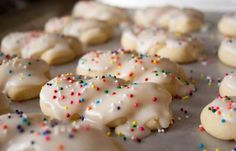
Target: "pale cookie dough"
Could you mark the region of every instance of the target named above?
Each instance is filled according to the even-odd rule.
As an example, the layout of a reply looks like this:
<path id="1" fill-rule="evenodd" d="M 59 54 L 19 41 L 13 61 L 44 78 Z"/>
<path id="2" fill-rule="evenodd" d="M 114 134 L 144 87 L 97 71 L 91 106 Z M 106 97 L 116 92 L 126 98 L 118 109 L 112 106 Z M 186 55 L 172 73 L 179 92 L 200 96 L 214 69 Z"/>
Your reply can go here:
<path id="1" fill-rule="evenodd" d="M 221 19 L 218 24 L 218 28 L 219 30 L 222 34 L 234 37 L 236 37 L 236 13 L 231 13 L 224 15 Z"/>
<path id="2" fill-rule="evenodd" d="M 156 84 L 152 83 L 143 83 L 141 84 L 137 83 L 127 84 L 123 81 L 110 76 L 106 76 L 88 79 L 82 76 L 75 76 L 71 74 L 63 74 L 48 82 L 42 89 L 40 95 L 40 104 L 42 112 L 47 115 L 54 118 L 64 120 L 75 120 L 80 118 L 82 120 L 86 123 L 92 123 L 98 128 L 102 128 L 106 126 L 115 128 L 116 133 L 133 139 L 142 138 L 150 134 L 151 130 L 155 130 L 159 128 L 168 128 L 172 121 L 171 96 L 167 91 Z"/>
<path id="3" fill-rule="evenodd" d="M 162 27 L 174 32 L 188 33 L 193 31 L 198 30 L 203 26 L 204 22 L 204 17 L 202 13 L 197 10 L 188 8 L 178 8 L 170 6 L 167 6 L 163 7 L 155 7 L 147 8 L 135 11 L 134 20 L 137 25 L 144 27 Z"/>
<path id="4" fill-rule="evenodd" d="M 27 59 L 13 58 L 11 59 L 4 59 L 0 65 L 0 92 L 2 92 L 8 96 L 11 100 L 16 101 L 22 101 L 38 97 L 41 88 L 49 79 L 50 78 L 49 67 L 44 61 L 36 59 Z"/>
<path id="5" fill-rule="evenodd" d="M 65 123 L 54 120 L 50 120 L 44 116 L 39 114 L 29 114 L 27 115 L 21 112 L 17 112 L 16 114 L 7 114 L 0 116 L 0 142 L 1 150 L 8 151 L 71 151 L 75 150 L 82 151 L 123 151 L 122 147 L 116 142 L 111 138 L 110 138 L 100 131 L 91 127 L 83 127 L 76 124 Z"/>
<path id="6" fill-rule="evenodd" d="M 226 140 L 236 140 L 236 98 L 234 97 L 230 98 L 228 97 L 223 97 L 219 96 L 204 108 L 201 113 L 201 121 L 202 125 L 206 131 L 207 132 L 211 135 L 219 139 Z"/>
<path id="7" fill-rule="evenodd" d="M 50 33 L 46 33 L 39 31 L 34 31 L 30 32 L 19 32 L 11 33 L 6 36 L 3 39 L 1 45 L 2 52 L 6 53 L 4 54 L 15 55 L 20 56 L 24 58 L 40 58 L 45 61 L 49 64 L 54 65 L 63 63 L 71 61 L 81 55 L 82 51 L 82 46 L 80 42 L 75 38 L 70 37 L 57 34 Z"/>
<path id="8" fill-rule="evenodd" d="M 236 39 L 234 38 L 225 38 L 222 42 L 219 48 L 218 52 L 218 56 L 221 61 L 225 64 L 229 66 L 234 67 L 236 68 Z"/>
<path id="9" fill-rule="evenodd" d="M 157 56 L 137 55 L 124 50 L 116 50 L 114 51 L 96 51 L 90 52 L 81 57 L 78 63 L 77 70 L 77 74 L 82 75 L 93 77 L 98 76 L 109 74 L 116 76 L 118 78 L 123 79 L 127 81 L 142 83 L 149 82 L 153 82 L 159 84 L 165 88 L 174 96 L 185 96 L 190 94 L 194 91 L 194 87 L 189 81 L 184 71 L 180 66 L 173 62 L 168 59 Z"/>
<path id="10" fill-rule="evenodd" d="M 232 96 L 236 96 L 236 73 L 234 72 L 226 74 L 222 81 L 220 85 L 219 90 L 221 96 L 227 96 L 231 97 Z"/>
<path id="11" fill-rule="evenodd" d="M 134 50 L 141 54 L 147 54 L 152 55 L 157 54 L 163 57 L 169 58 L 171 60 L 178 63 L 189 63 L 198 60 L 201 52 L 202 52 L 203 48 L 203 46 L 199 39 L 188 34 L 184 34 L 169 32 L 165 30 L 158 28 L 152 28 L 144 29 L 132 28 L 132 30 L 127 30 L 123 32 L 121 39 L 121 45 L 126 49 Z"/>
<path id="12" fill-rule="evenodd" d="M 105 5 L 101 3 L 94 1 L 78 1 L 80 2 L 76 3 L 74 7 L 72 12 L 72 16 L 77 17 L 79 17 L 87 19 L 94 19 L 104 21 L 111 25 L 117 25 L 123 22 L 127 22 L 128 20 L 128 16 L 125 10 L 110 6 Z"/>
<path id="13" fill-rule="evenodd" d="M 10 111 L 9 104 L 10 100 L 8 99 L 6 95 L 0 92 L 0 115 L 3 114 L 4 114 Z"/>
<path id="14" fill-rule="evenodd" d="M 113 27 L 102 21 L 100 21 L 92 19 L 80 19 L 78 18 L 76 19 L 69 16 L 65 16 L 60 18 L 58 17 L 53 18 L 48 21 L 45 25 L 45 31 L 51 33 L 59 33 L 77 38 L 84 44 L 89 45 L 95 45 L 107 42 L 109 40 L 113 37 Z"/>

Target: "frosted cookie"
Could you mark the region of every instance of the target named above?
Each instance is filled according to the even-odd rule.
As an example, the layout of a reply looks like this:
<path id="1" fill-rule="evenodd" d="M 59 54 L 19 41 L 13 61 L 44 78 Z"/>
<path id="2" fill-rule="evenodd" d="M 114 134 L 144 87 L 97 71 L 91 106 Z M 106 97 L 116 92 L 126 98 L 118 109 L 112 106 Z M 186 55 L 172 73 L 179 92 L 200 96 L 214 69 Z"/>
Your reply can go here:
<path id="1" fill-rule="evenodd" d="M 219 139 L 228 140 L 236 140 L 236 108 L 235 97 L 230 98 L 228 97 L 223 97 L 219 96 L 204 108 L 201 113 L 201 122 L 205 130 L 211 135 Z"/>
<path id="2" fill-rule="evenodd" d="M 221 61 L 225 64 L 233 67 L 236 67 L 236 58 L 235 60 L 236 56 L 236 39 L 232 38 L 228 38 L 230 37 L 226 38 L 222 41 L 218 51 L 218 56 Z"/>
<path id="3" fill-rule="evenodd" d="M 172 114 L 170 106 L 171 104 L 171 96 L 167 91 L 156 84 L 152 83 L 147 83 L 139 84 L 137 83 L 127 84 L 123 81 L 112 77 L 106 77 L 106 76 L 89 79 L 81 76 L 76 76 L 69 74 L 63 74 L 49 81 L 42 89 L 40 95 L 40 105 L 43 113 L 51 117 L 62 120 L 73 120 L 80 119 L 87 123 L 94 123 L 98 128 L 107 126 L 114 128 L 117 134 L 125 136 L 129 138 L 142 138 L 150 134 L 151 131 L 159 128 L 167 128 L 170 126 L 172 119 Z M 144 91 L 146 95 L 143 95 Z"/>
<path id="4" fill-rule="evenodd" d="M 9 96 L 11 100 L 16 101 L 22 101 L 38 97 L 41 87 L 48 81 L 50 77 L 49 72 L 49 66 L 43 61 L 35 59 L 27 59 L 14 58 L 10 59 L 4 60 L 0 64 L 0 92 L 2 92 Z"/>
<path id="5" fill-rule="evenodd" d="M 190 83 L 184 71 L 180 66 L 166 58 L 162 58 L 158 56 L 136 55 L 132 53 L 122 50 L 117 50 L 115 51 L 96 51 L 90 52 L 81 57 L 78 63 L 77 70 L 77 74 L 84 75 L 92 77 L 104 75 L 109 74 L 116 76 L 118 78 L 123 79 L 127 81 L 142 83 L 151 82 L 159 84 L 164 87 L 174 96 L 183 96 L 191 94 L 194 90 L 194 86 Z"/>
<path id="6" fill-rule="evenodd" d="M 82 48 L 81 44 L 77 39 L 70 37 L 57 34 L 40 32 L 41 31 L 33 31 L 31 32 L 19 32 L 11 33 L 4 37 L 2 41 L 1 46 L 2 52 L 6 53 L 4 54 L 15 55 L 20 56 L 24 58 L 40 58 L 48 63 L 52 65 L 68 62 L 76 58 L 82 53 Z"/>
<path id="7" fill-rule="evenodd" d="M 128 20 L 128 16 L 126 13 L 126 11 L 115 7 L 105 5 L 101 3 L 94 1 L 80 1 L 75 4 L 75 5 L 72 12 L 72 16 L 77 17 L 79 17 L 89 19 L 94 19 L 104 21 L 111 25 L 117 25 Z"/>
<path id="8" fill-rule="evenodd" d="M 188 34 L 184 34 L 169 32 L 165 30 L 159 28 L 137 29 L 133 28 L 133 30 L 127 30 L 123 32 L 121 39 L 121 45 L 126 49 L 134 50 L 141 54 L 146 54 L 153 55 L 157 54 L 163 57 L 169 58 L 171 60 L 178 63 L 187 63 L 192 62 L 198 60 L 200 53 L 203 49 L 203 46 L 199 39 L 196 38 Z"/>
<path id="9" fill-rule="evenodd" d="M 92 151 L 96 150 L 101 151 L 122 151 L 121 146 L 111 138 L 110 138 L 100 131 L 90 127 L 82 127 L 74 125 L 53 120 L 52 121 L 48 120 L 45 116 L 38 114 L 31 114 L 27 115 L 21 112 L 17 112 L 16 114 L 7 114 L 0 116 L 0 142 L 1 150 L 14 151 L 62 151 L 73 151 L 71 150 Z"/>
<path id="10" fill-rule="evenodd" d="M 162 27 L 168 29 L 169 31 L 185 33 L 191 32 L 197 30 L 198 30 L 203 26 L 204 22 L 204 18 L 202 13 L 194 9 L 187 8 L 183 8 L 183 9 L 170 6 L 167 6 L 163 7 L 155 7 L 147 8 L 135 11 L 134 20 L 137 25 L 144 27 Z"/>
<path id="11" fill-rule="evenodd" d="M 236 96 L 236 73 L 234 72 L 227 74 L 223 79 L 221 83 L 219 89 L 221 97 L 222 96 Z"/>
<path id="12" fill-rule="evenodd" d="M 221 19 L 218 24 L 218 28 L 219 30 L 222 34 L 234 37 L 236 37 L 236 13 L 228 13 L 230 14 L 225 14 Z"/>
<path id="13" fill-rule="evenodd" d="M 9 101 L 10 101 L 5 94 L 4 94 L 0 92 L 0 115 L 6 113 L 10 111 L 9 105 Z"/>
<path id="14" fill-rule="evenodd" d="M 113 27 L 102 21 L 95 20 L 91 19 L 72 19 L 74 18 L 67 16 L 65 16 L 60 18 L 56 17 L 51 19 L 47 22 L 45 26 L 45 30 L 46 32 L 55 33 L 59 33 L 77 38 L 83 43 L 87 45 L 93 45 L 100 44 L 106 42 L 112 38 L 113 36 Z"/>

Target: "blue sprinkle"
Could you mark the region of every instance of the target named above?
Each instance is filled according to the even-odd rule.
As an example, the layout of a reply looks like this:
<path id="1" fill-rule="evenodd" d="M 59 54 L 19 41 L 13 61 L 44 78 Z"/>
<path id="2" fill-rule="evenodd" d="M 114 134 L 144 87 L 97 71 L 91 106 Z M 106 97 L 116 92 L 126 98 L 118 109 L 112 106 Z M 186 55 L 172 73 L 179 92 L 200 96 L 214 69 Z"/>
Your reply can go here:
<path id="1" fill-rule="evenodd" d="M 85 100 L 84 98 L 80 98 L 79 100 L 81 103 L 86 101 Z"/>
<path id="2" fill-rule="evenodd" d="M 199 148 L 202 149 L 204 149 L 204 144 L 200 143 L 202 144 L 199 144 Z"/>
<path id="3" fill-rule="evenodd" d="M 224 123 L 227 121 L 224 119 L 222 119 L 221 122 Z"/>
<path id="4" fill-rule="evenodd" d="M 97 99 L 99 100 L 95 100 L 96 105 L 97 104 L 100 104 L 101 102 L 101 100 Z"/>

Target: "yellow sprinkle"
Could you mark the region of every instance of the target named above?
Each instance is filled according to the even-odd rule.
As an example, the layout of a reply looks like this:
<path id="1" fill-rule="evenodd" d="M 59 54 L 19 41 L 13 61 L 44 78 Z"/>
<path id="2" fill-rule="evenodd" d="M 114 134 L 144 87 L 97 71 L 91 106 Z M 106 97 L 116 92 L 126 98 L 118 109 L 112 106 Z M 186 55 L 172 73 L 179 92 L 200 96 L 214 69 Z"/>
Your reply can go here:
<path id="1" fill-rule="evenodd" d="M 215 151 L 220 151 L 220 149 L 218 148 L 216 148 Z"/>
<path id="2" fill-rule="evenodd" d="M 188 100 L 189 98 L 189 96 L 184 96 L 183 95 L 182 100 Z"/>
<path id="3" fill-rule="evenodd" d="M 109 130 L 107 133 L 107 136 L 111 136 L 111 132 Z"/>
<path id="4" fill-rule="evenodd" d="M 138 124 L 137 121 L 133 121 L 132 124 L 133 125 L 137 125 Z"/>
<path id="5" fill-rule="evenodd" d="M 196 84 L 196 80 L 192 80 L 191 82 L 192 84 Z"/>
<path id="6" fill-rule="evenodd" d="M 205 75 L 201 73 L 200 76 L 201 79 L 204 79 Z"/>
<path id="7" fill-rule="evenodd" d="M 119 136 L 123 136 L 122 132 L 117 132 L 118 137 Z"/>
<path id="8" fill-rule="evenodd" d="M 207 151 L 207 149 L 202 150 L 205 151 Z"/>
<path id="9" fill-rule="evenodd" d="M 182 34 L 183 33 L 177 32 L 174 34 L 178 37 L 180 37 Z"/>
<path id="10" fill-rule="evenodd" d="M 75 119 L 72 123 L 73 126 L 76 126 L 77 122 Z"/>
<path id="11" fill-rule="evenodd" d="M 230 112 L 228 115 L 229 118 L 232 118 L 233 116 L 232 112 L 231 114 Z"/>
<path id="12" fill-rule="evenodd" d="M 158 63 L 158 60 L 153 60 L 153 63 L 156 64 Z"/>
<path id="13" fill-rule="evenodd" d="M 95 85 L 93 84 L 92 83 L 91 88 L 95 88 Z"/>
<path id="14" fill-rule="evenodd" d="M 69 110 L 67 109 L 70 107 L 66 106 L 64 108 L 65 110 Z"/>

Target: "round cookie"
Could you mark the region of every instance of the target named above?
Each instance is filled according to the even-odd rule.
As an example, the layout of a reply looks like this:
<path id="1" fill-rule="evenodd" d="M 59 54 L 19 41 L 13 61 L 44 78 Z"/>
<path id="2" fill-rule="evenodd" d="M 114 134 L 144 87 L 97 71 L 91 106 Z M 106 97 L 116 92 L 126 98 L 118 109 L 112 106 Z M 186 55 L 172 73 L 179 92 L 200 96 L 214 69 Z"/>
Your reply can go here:
<path id="1" fill-rule="evenodd" d="M 110 76 L 106 76 L 88 79 L 82 76 L 75 76 L 71 74 L 63 74 L 49 81 L 42 89 L 40 95 L 40 104 L 42 112 L 48 116 L 62 120 L 72 120 L 81 119 L 86 123 L 92 123 L 98 127 L 106 127 L 106 126 L 114 128 L 117 134 L 125 136 L 129 138 L 142 138 L 150 134 L 151 131 L 159 128 L 168 128 L 172 121 L 171 100 L 171 96 L 167 91 L 156 84 L 152 83 L 137 83 L 127 84 L 123 81 Z M 146 95 L 142 95 L 144 91 Z"/>
<path id="2" fill-rule="evenodd" d="M 156 55 L 154 56 L 141 55 L 137 55 L 128 51 L 124 50 L 117 50 L 113 51 L 96 51 L 90 52 L 81 57 L 78 63 L 77 70 L 77 74 L 82 75 L 93 77 L 105 75 L 110 74 L 115 76 L 118 78 L 133 82 L 144 83 L 150 82 L 158 84 L 165 88 L 174 96 L 183 96 L 191 94 L 194 90 L 194 86 L 190 83 L 184 71 L 180 66 L 166 58 L 162 58 Z"/>
<path id="3" fill-rule="evenodd" d="M 59 33 L 77 38 L 78 39 L 84 44 L 89 45 L 95 45 L 107 42 L 109 40 L 113 37 L 113 27 L 102 21 L 91 19 L 80 19 L 78 18 L 76 19 L 69 16 L 65 16 L 60 18 L 56 17 L 49 20 L 45 25 L 45 30 L 46 32 L 55 33 Z"/>
<path id="4" fill-rule="evenodd" d="M 115 7 L 108 6 L 98 2 L 94 1 L 80 1 L 76 3 L 73 9 L 72 14 L 73 17 L 79 17 L 87 19 L 94 19 L 107 22 L 108 24 L 113 25 L 117 25 L 128 20 L 128 16 L 126 13 L 126 11 Z"/>
<path id="5" fill-rule="evenodd" d="M 204 108 L 201 113 L 201 122 L 205 130 L 211 135 L 219 139 L 226 140 L 236 140 L 236 106 L 235 97 L 230 98 L 225 96 L 226 97 L 223 97 L 219 96 Z"/>
<path id="6" fill-rule="evenodd" d="M 8 99 L 6 95 L 0 92 L 0 115 L 3 114 L 4 114 L 10 111 L 9 104 L 10 100 Z"/>
<path id="7" fill-rule="evenodd" d="M 19 58 L 15 57 L 17 58 L 6 59 L 2 60 L 2 63 L 0 63 L 0 92 L 2 92 L 8 96 L 11 100 L 16 101 L 22 101 L 38 97 L 41 88 L 49 79 L 50 78 L 49 67 L 44 61 L 36 59 L 23 59 Z"/>
<path id="8" fill-rule="evenodd" d="M 195 61 L 199 59 L 200 53 L 203 49 L 203 46 L 199 39 L 188 34 L 184 34 L 169 32 L 165 30 L 158 28 L 138 29 L 132 28 L 132 30 L 128 30 L 123 32 L 121 39 L 121 45 L 126 49 L 134 50 L 141 54 L 146 54 L 153 55 L 157 54 L 163 57 L 169 58 L 171 60 L 178 63 L 189 63 Z"/>
<path id="9" fill-rule="evenodd" d="M 219 90 L 221 96 L 227 96 L 231 97 L 232 96 L 236 96 L 236 75 L 233 71 L 232 73 L 227 74 L 223 79 L 220 85 Z"/>
<path id="10" fill-rule="evenodd" d="M 220 20 L 218 24 L 218 28 L 219 30 L 222 34 L 234 37 L 236 37 L 236 13 L 228 13 L 230 14 L 225 14 Z"/>
<path id="11" fill-rule="evenodd" d="M 91 127 L 85 127 L 76 125 L 78 124 L 73 125 L 69 123 L 65 123 L 54 120 L 50 120 L 46 117 L 42 115 L 38 114 L 31 114 L 27 115 L 21 112 L 17 112 L 16 114 L 7 114 L 0 116 L 0 144 L 2 150 L 20 151 L 24 150 L 31 151 L 71 151 L 75 149 L 83 151 L 92 151 L 96 150 L 101 151 L 123 151 L 122 147 L 116 142 L 111 138 L 110 138 L 100 131 Z"/>
<path id="12" fill-rule="evenodd" d="M 192 32 L 198 30 L 203 26 L 204 22 L 204 17 L 202 13 L 197 10 L 188 8 L 183 8 L 183 9 L 170 6 L 167 6 L 163 7 L 154 7 L 142 9 L 135 12 L 134 19 L 135 23 L 139 26 L 146 27 L 162 27 L 167 29 L 170 31 L 174 32 L 187 33 Z"/>
<path id="13" fill-rule="evenodd" d="M 233 67 L 235 67 L 236 69 L 236 58 L 235 60 L 236 56 L 236 39 L 232 38 L 228 38 L 230 37 L 226 38 L 222 41 L 218 51 L 218 56 L 221 61 L 222 62 L 227 65 Z"/>
<path id="14" fill-rule="evenodd" d="M 70 37 L 57 34 L 40 32 L 41 31 L 33 31 L 31 32 L 19 32 L 11 33 L 4 37 L 1 43 L 1 48 L 2 50 L 5 54 L 14 55 L 20 56 L 24 58 L 40 58 L 48 63 L 48 64 L 53 65 L 59 64 L 63 63 L 68 62 L 78 57 L 82 52 L 82 46 L 80 42 L 75 38 Z"/>

